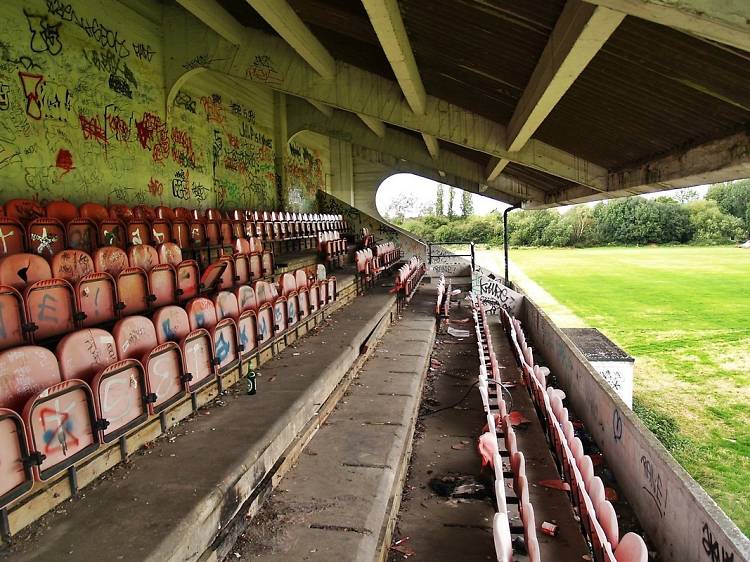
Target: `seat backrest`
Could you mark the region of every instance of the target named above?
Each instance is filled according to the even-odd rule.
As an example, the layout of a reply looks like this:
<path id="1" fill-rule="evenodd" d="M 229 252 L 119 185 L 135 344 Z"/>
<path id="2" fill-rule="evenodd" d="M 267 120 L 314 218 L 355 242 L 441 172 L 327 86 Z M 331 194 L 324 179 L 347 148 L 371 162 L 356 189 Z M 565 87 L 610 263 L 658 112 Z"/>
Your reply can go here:
<path id="1" fill-rule="evenodd" d="M 152 243 L 151 227 L 145 220 L 139 219 L 129 221 L 126 225 L 126 230 L 127 244 L 132 245 L 146 244 L 151 245 Z"/>
<path id="2" fill-rule="evenodd" d="M 248 239 L 244 238 L 237 238 L 234 243 L 234 250 L 238 253 L 244 253 L 246 254 L 251 252 L 250 243 Z"/>
<path id="3" fill-rule="evenodd" d="M 66 246 L 65 226 L 59 220 L 51 218 L 41 217 L 30 222 L 28 228 L 29 252 L 38 254 L 48 258 L 53 255 L 63 250 Z"/>
<path id="4" fill-rule="evenodd" d="M 76 328 L 76 316 L 77 312 L 73 288 L 70 283 L 63 279 L 48 279 L 36 282 L 27 288 L 25 293 L 26 313 L 28 321 L 36 325 L 33 335 L 34 342 L 38 342 L 48 338 L 68 333 Z"/>
<path id="5" fill-rule="evenodd" d="M 270 304 L 273 298 L 271 288 L 271 284 L 265 281 L 256 281 L 253 285 L 257 301 L 258 306 L 266 303 Z"/>
<path id="6" fill-rule="evenodd" d="M 109 212 L 106 207 L 97 203 L 89 203 L 85 203 L 79 207 L 79 217 L 91 219 L 98 223 L 110 219 Z"/>
<path id="7" fill-rule="evenodd" d="M 33 283 L 42 280 L 49 279 L 52 277 L 50 267 L 47 261 L 38 255 L 21 253 L 7 256 L 0 258 L 0 285 L 8 285 L 20 290 Z"/>
<path id="8" fill-rule="evenodd" d="M 156 249 L 150 245 L 143 244 L 135 246 L 131 246 L 128 250 L 128 260 L 131 267 L 139 267 L 148 273 L 154 266 L 159 264 L 159 257 Z"/>
<path id="9" fill-rule="evenodd" d="M 146 205 L 138 205 L 133 208 L 133 216 L 139 219 L 152 220 L 156 218 L 156 214 L 155 210 L 151 207 Z"/>
<path id="10" fill-rule="evenodd" d="M 21 345 L 25 340 L 23 327 L 26 322 L 24 304 L 21 294 L 17 290 L 10 286 L 4 285 L 0 285 L 0 350 Z"/>
<path id="11" fill-rule="evenodd" d="M 0 217 L 0 257 L 13 254 L 24 253 L 26 246 L 26 240 L 25 231 L 21 223 L 14 219 L 6 217 Z"/>
<path id="12" fill-rule="evenodd" d="M 317 280 L 322 281 L 326 280 L 327 276 L 325 266 L 322 264 L 318 264 L 316 270 Z"/>
<path id="13" fill-rule="evenodd" d="M 179 343 L 190 331 L 190 325 L 188 315 L 182 307 L 176 306 L 168 306 L 160 308 L 156 311 L 153 317 L 153 322 L 156 332 L 157 339 L 159 344 L 170 342 Z"/>
<path id="14" fill-rule="evenodd" d="M 598 504 L 594 504 L 599 522 L 606 535 L 607 539 L 612 547 L 612 549 L 616 551 L 619 543 L 619 530 L 617 516 L 613 507 L 609 501 L 605 500 Z"/>
<path id="15" fill-rule="evenodd" d="M 158 245 L 160 244 L 172 242 L 172 227 L 170 223 L 165 220 L 158 219 L 151 222 L 151 232 L 153 243 Z"/>
<path id="16" fill-rule="evenodd" d="M 46 348 L 35 346 L 23 346 L 0 352 L 0 407 L 7 408 L 21 413 L 25 404 L 32 396 L 48 387 L 58 383 L 62 380 L 60 374 L 58 364 L 54 354 Z"/>
<path id="17" fill-rule="evenodd" d="M 124 250 L 118 247 L 110 246 L 106 246 L 97 249 L 94 254 L 94 266 L 96 271 L 110 273 L 115 279 L 120 272 L 129 267 L 128 257 Z"/>
<path id="18" fill-rule="evenodd" d="M 92 255 L 98 245 L 98 238 L 96 225 L 92 220 L 84 218 L 74 218 L 68 222 L 66 227 L 67 239 L 68 248 L 83 250 Z"/>
<path id="19" fill-rule="evenodd" d="M 615 559 L 619 562 L 648 562 L 648 550 L 644 541 L 637 533 L 629 532 L 623 536 L 619 543 L 615 552 Z"/>
<path id="20" fill-rule="evenodd" d="M 46 205 L 46 217 L 57 219 L 66 224 L 79 216 L 77 207 L 68 201 L 60 200 L 56 201 L 52 201 Z"/>
<path id="21" fill-rule="evenodd" d="M 131 316 L 122 319 L 116 323 L 113 329 L 113 334 L 118 355 L 120 359 L 132 358 L 139 359 L 159 345 L 154 326 L 149 319 L 143 316 Z"/>
<path id="22" fill-rule="evenodd" d="M 118 360 L 114 337 L 105 330 L 93 328 L 80 330 L 66 335 L 58 344 L 56 348 L 56 354 L 60 369 L 60 373 L 63 380 L 72 379 L 81 379 L 90 384 L 97 373 Z"/>
<path id="23" fill-rule="evenodd" d="M 109 214 L 110 218 L 118 220 L 127 221 L 131 220 L 134 216 L 133 212 L 128 205 L 121 204 L 113 204 L 109 206 Z"/>
<path id="24" fill-rule="evenodd" d="M 27 438 L 22 418 L 14 411 L 0 407 L 0 456 L 4 461 L 0 466 L 0 506 L 3 507 L 32 488 L 33 482 L 33 476 L 31 468 L 24 462 L 28 455 Z"/>
<path id="25" fill-rule="evenodd" d="M 252 286 L 243 285 L 235 289 L 235 293 L 241 313 L 247 310 L 256 310 L 258 306 L 256 295 Z"/>
<path id="26" fill-rule="evenodd" d="M 94 263 L 90 256 L 85 252 L 78 250 L 65 250 L 52 256 L 51 271 L 53 277 L 67 280 L 72 284 L 76 283 L 85 276 L 94 272 Z"/>
<path id="27" fill-rule="evenodd" d="M 281 295 L 286 297 L 291 293 L 297 291 L 297 285 L 296 281 L 295 276 L 290 273 L 284 273 L 281 277 L 279 282 L 280 286 Z"/>
<path id="28" fill-rule="evenodd" d="M 173 210 L 169 207 L 163 206 L 157 206 L 155 209 L 155 213 L 157 218 L 171 221 L 175 219 L 175 214 Z"/>
<path id="29" fill-rule="evenodd" d="M 201 297 L 197 297 L 188 302 L 185 309 L 188 315 L 190 329 L 195 330 L 200 328 L 211 329 L 217 324 L 217 318 L 215 308 L 213 302 L 207 298 Z"/>
<path id="30" fill-rule="evenodd" d="M 25 225 L 37 218 L 45 216 L 45 209 L 42 205 L 35 201 L 27 199 L 11 199 L 4 204 L 5 216 L 19 221 Z"/>
<path id="31" fill-rule="evenodd" d="M 306 271 L 303 269 L 299 269 L 294 272 L 296 284 L 298 290 L 304 288 L 308 287 L 308 281 Z"/>
<path id="32" fill-rule="evenodd" d="M 182 207 L 177 207 L 173 209 L 175 218 L 189 220 L 193 217 L 189 209 Z"/>
<path id="33" fill-rule="evenodd" d="M 157 246 L 157 252 L 159 260 L 159 263 L 172 265 L 176 267 L 178 265 L 182 262 L 182 250 L 174 243 L 168 242 Z"/>
<path id="34" fill-rule="evenodd" d="M 104 272 L 97 272 L 85 276 L 79 280 L 75 287 L 78 310 L 83 314 L 82 327 L 89 327 L 112 321 L 116 318 L 118 300 L 115 282 L 111 276 Z"/>
<path id="35" fill-rule="evenodd" d="M 214 298 L 215 313 L 217 317 L 217 321 L 226 318 L 238 319 L 240 313 L 240 307 L 236 296 L 234 293 L 227 291 L 220 291 Z"/>

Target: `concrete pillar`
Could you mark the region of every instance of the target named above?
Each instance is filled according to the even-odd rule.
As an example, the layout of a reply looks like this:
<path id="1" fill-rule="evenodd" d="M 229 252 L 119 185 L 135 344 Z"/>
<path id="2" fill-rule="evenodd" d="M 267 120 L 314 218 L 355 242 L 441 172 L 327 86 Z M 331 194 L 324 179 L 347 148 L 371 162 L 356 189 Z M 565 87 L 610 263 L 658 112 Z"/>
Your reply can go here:
<path id="1" fill-rule="evenodd" d="M 352 156 L 352 148 L 351 143 L 331 137 L 330 142 L 331 168 L 331 194 L 350 205 L 354 205 L 354 176 Z"/>

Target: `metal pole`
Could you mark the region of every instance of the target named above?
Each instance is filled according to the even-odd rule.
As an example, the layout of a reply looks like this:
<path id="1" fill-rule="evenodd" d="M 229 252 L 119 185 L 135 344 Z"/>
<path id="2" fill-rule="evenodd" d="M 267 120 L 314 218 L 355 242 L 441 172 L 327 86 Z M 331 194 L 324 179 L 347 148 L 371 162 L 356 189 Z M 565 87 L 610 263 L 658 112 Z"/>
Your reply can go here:
<path id="1" fill-rule="evenodd" d="M 470 250 L 471 248 L 471 269 L 473 273 L 475 266 L 475 245 L 474 241 L 471 241 Z"/>
<path id="2" fill-rule="evenodd" d="M 510 282 L 509 281 L 509 272 L 508 249 L 509 248 L 508 241 L 508 214 L 513 210 L 518 208 L 518 205 L 514 205 L 505 209 L 503 213 L 504 239 L 504 278 L 506 283 Z"/>

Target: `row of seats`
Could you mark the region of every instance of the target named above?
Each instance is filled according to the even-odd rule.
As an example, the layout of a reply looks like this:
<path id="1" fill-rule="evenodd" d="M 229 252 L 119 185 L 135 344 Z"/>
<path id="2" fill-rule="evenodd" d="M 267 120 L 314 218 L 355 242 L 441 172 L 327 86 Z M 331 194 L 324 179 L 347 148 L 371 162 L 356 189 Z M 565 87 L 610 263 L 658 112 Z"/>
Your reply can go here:
<path id="1" fill-rule="evenodd" d="M 636 533 L 628 533 L 620 540 L 617 516 L 612 504 L 605 498 L 605 488 L 600 477 L 595 476 L 592 458 L 585 453 L 582 441 L 577 437 L 567 409 L 562 403 L 566 396 L 562 390 L 547 386 L 548 369 L 535 364 L 532 347 L 528 345 L 520 322 L 503 309 L 501 313 L 502 322 L 523 372 L 526 385 L 545 424 L 545 428 L 562 469 L 562 473 L 571 488 L 571 499 L 578 509 L 584 529 L 590 540 L 595 560 L 599 562 L 648 562 L 648 552 L 644 540 Z"/>
<path id="2" fill-rule="evenodd" d="M 518 450 L 516 438 L 502 393 L 502 384 L 500 371 L 493 347 L 488 324 L 486 320 L 486 310 L 478 297 L 472 294 L 473 313 L 480 364 L 478 386 L 483 407 L 487 420 L 487 430 L 480 438 L 479 447 L 483 457 L 493 466 L 495 475 L 495 492 L 498 509 L 493 519 L 493 536 L 498 562 L 513 562 L 513 546 L 512 533 L 519 531 L 510 525 L 508 513 L 508 500 L 505 493 L 505 476 L 511 474 L 516 506 L 522 523 L 521 529 L 530 562 L 540 562 L 540 552 L 536 529 L 534 510 L 529 499 L 529 484 L 527 479 L 523 452 Z M 505 470 L 500 451 L 497 430 L 499 429 L 503 437 L 504 453 L 509 460 L 510 471 Z"/>
<path id="3" fill-rule="evenodd" d="M 181 250 L 175 243 L 164 243 L 155 248 L 148 245 L 131 246 L 127 252 L 115 246 L 99 247 L 92 256 L 80 250 L 63 250 L 53 256 L 50 262 L 35 254 L 14 254 L 0 258 L 0 349 L 47 339 L 64 334 L 75 328 L 92 327 L 127 315 L 142 314 L 160 307 L 187 301 L 203 293 L 242 286 L 273 274 L 273 254 L 253 252 L 253 246 L 244 238 L 237 248 L 248 251 L 224 255 L 201 271 L 196 261 L 183 259 Z"/>
<path id="4" fill-rule="evenodd" d="M 450 283 L 446 286 L 445 276 L 442 273 L 437 285 L 437 293 L 435 313 L 438 318 L 442 317 L 447 319 L 449 315 L 451 297 L 452 295 L 452 283 Z"/>
<path id="5" fill-rule="evenodd" d="M 401 266 L 398 270 L 395 277 L 394 288 L 398 295 L 409 299 L 419 284 L 426 270 L 426 266 L 424 262 L 416 256 L 412 256 L 407 263 Z"/>
<path id="6" fill-rule="evenodd" d="M 384 242 L 355 252 L 355 262 L 357 282 L 361 289 L 372 285 L 376 279 L 389 270 L 400 261 L 401 257 L 400 251 L 393 242 Z"/>
<path id="7" fill-rule="evenodd" d="M 262 281 L 219 292 L 211 299 L 199 296 L 188 301 L 184 307 L 169 305 L 155 310 L 152 319 L 139 315 L 120 318 L 109 331 L 98 328 L 73 329 L 59 341 L 54 351 L 35 345 L 23 345 L 0 352 L 0 459 L 0 509 L 30 489 L 34 480 L 45 481 L 87 456 L 102 443 L 109 443 L 161 412 L 181 398 L 237 367 L 244 373 L 243 365 L 256 354 L 284 336 L 299 323 L 335 301 L 337 297 L 336 278 L 327 276 L 324 266 L 319 265 L 311 276 L 303 269 L 281 275 L 278 284 Z"/>
<path id="8" fill-rule="evenodd" d="M 235 240 L 256 237 L 262 241 L 287 240 L 307 240 L 317 237 L 319 241 L 344 239 L 339 233 L 347 224 L 337 215 L 308 215 L 307 219 L 298 215 L 261 212 L 243 213 L 236 211 L 225 213 L 210 208 L 203 217 L 199 212 L 180 208 L 173 210 L 167 207 L 151 207 L 138 206 L 131 209 L 123 205 L 114 205 L 109 209 L 96 203 L 87 203 L 78 208 L 65 201 L 51 202 L 45 208 L 33 201 L 16 199 L 4 204 L 5 216 L 0 216 L 0 256 L 26 252 L 39 254 L 48 258 L 66 248 L 77 249 L 91 253 L 99 246 L 115 246 L 125 249 L 132 245 L 174 242 L 183 250 L 195 250 L 232 246 Z M 254 220 L 263 218 L 275 219 L 280 215 L 291 220 Z"/>

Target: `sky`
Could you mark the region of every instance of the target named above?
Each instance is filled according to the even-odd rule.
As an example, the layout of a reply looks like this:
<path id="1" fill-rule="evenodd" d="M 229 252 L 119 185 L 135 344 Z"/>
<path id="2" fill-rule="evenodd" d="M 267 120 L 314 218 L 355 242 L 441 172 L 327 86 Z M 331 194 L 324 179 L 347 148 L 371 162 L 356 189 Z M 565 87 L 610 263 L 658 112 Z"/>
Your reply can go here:
<path id="1" fill-rule="evenodd" d="M 387 210 L 391 202 L 407 193 L 414 195 L 416 199 L 416 204 L 410 216 L 416 216 L 423 205 L 434 205 L 435 201 L 438 182 L 408 173 L 401 173 L 388 177 L 381 185 L 376 196 L 376 203 L 379 213 L 384 214 Z M 505 209 L 509 205 L 481 195 L 473 194 L 474 213 L 480 215 L 486 215 L 492 211 Z M 662 196 L 672 196 L 681 191 L 679 189 L 644 195 L 644 197 L 651 198 Z M 454 209 L 460 215 L 461 190 L 457 188 L 454 200 Z M 704 185 L 693 188 L 698 194 L 700 198 L 704 196 L 710 186 Z M 448 186 L 444 187 L 444 204 L 447 205 L 448 195 Z M 573 206 L 559 208 L 563 213 Z M 594 206 L 597 202 L 587 204 Z"/>

